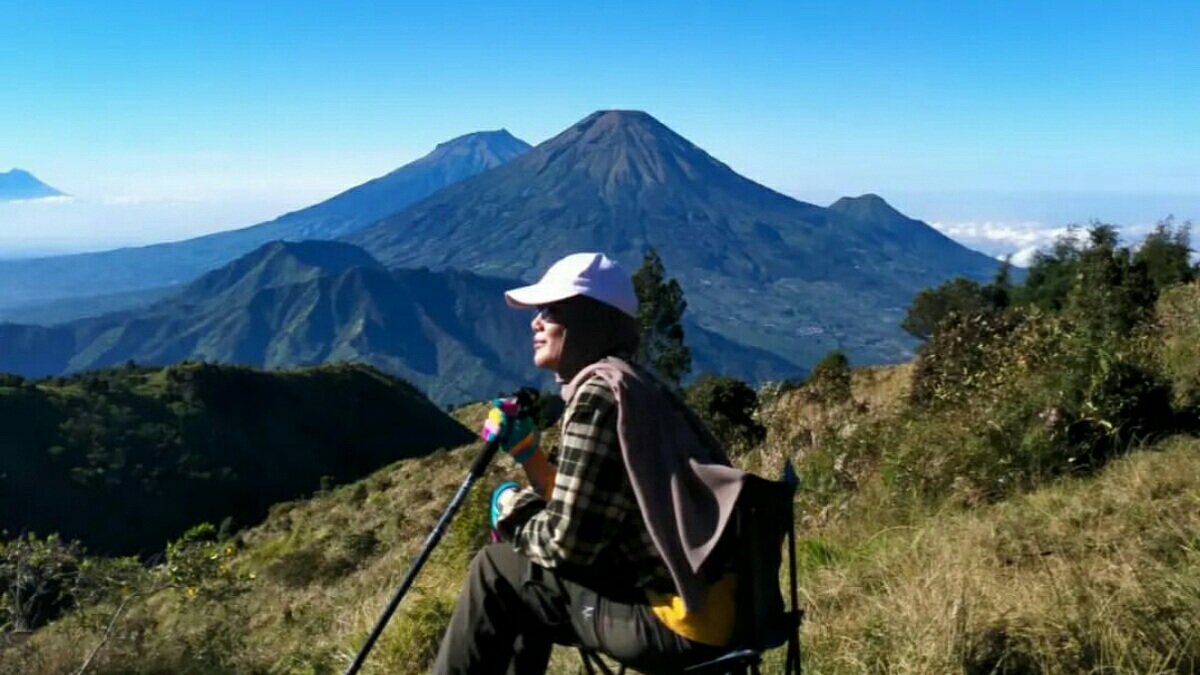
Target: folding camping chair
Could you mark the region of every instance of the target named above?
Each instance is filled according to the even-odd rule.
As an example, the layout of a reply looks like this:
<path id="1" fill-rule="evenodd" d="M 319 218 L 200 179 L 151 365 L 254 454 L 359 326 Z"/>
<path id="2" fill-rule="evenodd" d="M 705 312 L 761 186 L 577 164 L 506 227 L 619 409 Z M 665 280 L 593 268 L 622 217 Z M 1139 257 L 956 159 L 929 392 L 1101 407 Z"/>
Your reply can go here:
<path id="1" fill-rule="evenodd" d="M 738 576 L 737 599 L 737 618 L 734 641 L 728 652 L 713 660 L 678 670 L 650 673 L 645 675 L 759 675 L 762 653 L 786 644 L 785 671 L 786 675 L 800 675 L 800 655 L 799 630 L 804 611 L 799 608 L 796 572 L 793 498 L 798 480 L 790 462 L 785 468 L 783 481 L 773 481 L 755 476 L 749 476 L 733 513 L 732 530 L 737 551 L 735 569 Z M 622 664 L 615 673 L 593 650 L 578 648 L 587 675 L 625 675 L 626 667 Z M 786 542 L 790 591 L 790 611 L 785 609 L 779 586 L 779 571 L 783 562 L 781 553 Z"/>

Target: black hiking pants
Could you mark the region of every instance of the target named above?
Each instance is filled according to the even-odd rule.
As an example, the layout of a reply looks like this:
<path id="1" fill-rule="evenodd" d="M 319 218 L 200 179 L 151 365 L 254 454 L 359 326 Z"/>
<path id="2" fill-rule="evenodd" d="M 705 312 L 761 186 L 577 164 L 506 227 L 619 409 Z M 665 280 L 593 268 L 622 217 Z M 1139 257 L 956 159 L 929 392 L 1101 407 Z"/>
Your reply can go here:
<path id="1" fill-rule="evenodd" d="M 544 675 L 553 644 L 580 645 L 608 655 L 637 670 L 647 672 L 673 672 L 720 655 L 727 650 L 686 640 L 661 624 L 639 592 L 631 592 L 623 599 L 616 593 L 593 590 L 600 585 L 580 583 L 532 563 L 507 543 L 489 545 L 475 555 L 435 663 L 434 675 L 483 675 L 487 674 Z"/>

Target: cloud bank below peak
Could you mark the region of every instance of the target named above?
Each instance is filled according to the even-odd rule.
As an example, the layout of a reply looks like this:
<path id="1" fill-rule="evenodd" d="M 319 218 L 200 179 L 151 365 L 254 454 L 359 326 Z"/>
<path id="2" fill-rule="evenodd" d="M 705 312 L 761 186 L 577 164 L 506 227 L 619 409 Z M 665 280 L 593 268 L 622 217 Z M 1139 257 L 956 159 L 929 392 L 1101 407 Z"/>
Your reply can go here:
<path id="1" fill-rule="evenodd" d="M 1071 231 L 1067 226 L 1047 224 L 1035 221 L 968 221 L 950 222 L 938 221 L 929 224 L 934 228 L 965 246 L 998 258 L 1011 257 L 1013 264 L 1023 267 L 1030 265 L 1037 251 L 1048 249 L 1059 238 Z M 1136 247 L 1141 241 L 1156 225 L 1156 221 L 1123 225 L 1117 224 L 1119 235 L 1124 244 Z M 1079 230 L 1085 229 L 1087 225 L 1080 225 Z"/>

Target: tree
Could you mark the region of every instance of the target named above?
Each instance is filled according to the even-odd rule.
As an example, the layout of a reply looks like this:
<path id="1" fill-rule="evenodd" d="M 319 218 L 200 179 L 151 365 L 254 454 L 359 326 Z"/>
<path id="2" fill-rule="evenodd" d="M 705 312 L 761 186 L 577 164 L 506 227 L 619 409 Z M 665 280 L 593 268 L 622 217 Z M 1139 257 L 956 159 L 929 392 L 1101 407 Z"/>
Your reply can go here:
<path id="1" fill-rule="evenodd" d="M 998 309 L 1004 309 L 1010 306 L 1013 289 L 1011 278 L 1012 265 L 1011 256 L 1006 256 L 999 266 L 991 284 L 984 288 L 985 293 L 993 306 Z"/>
<path id="2" fill-rule="evenodd" d="M 705 424 L 713 435 L 730 454 L 739 454 L 763 441 L 766 435 L 766 428 L 754 418 L 759 403 L 756 391 L 745 383 L 735 378 L 704 373 L 686 390 L 685 400 Z"/>
<path id="3" fill-rule="evenodd" d="M 848 359 L 843 351 L 835 349 L 826 354 L 810 373 L 806 383 L 810 394 L 814 399 L 830 403 L 843 403 L 850 400 L 852 396 L 852 377 Z"/>
<path id="4" fill-rule="evenodd" d="M 1173 216 L 1158 223 L 1153 231 L 1148 235 L 1134 257 L 1135 262 L 1144 264 L 1155 289 L 1159 292 L 1170 286 L 1192 281 L 1196 276 L 1196 270 L 1190 265 L 1190 221 L 1175 228 Z"/>
<path id="5" fill-rule="evenodd" d="M 662 380 L 679 391 L 682 378 L 691 370 L 692 360 L 690 349 L 684 344 L 684 333 L 681 323 L 683 314 L 687 305 L 681 288 L 676 279 L 665 279 L 665 270 L 662 260 L 654 249 L 650 248 L 645 255 L 642 265 L 633 275 L 633 281 L 639 301 L 638 320 L 641 331 L 641 342 L 635 360 L 652 371 Z"/>
<path id="6" fill-rule="evenodd" d="M 1135 262 L 1128 248 L 1119 246 L 1117 231 L 1113 226 L 1096 222 L 1088 230 L 1089 244 L 1079 255 L 1076 282 L 1069 294 L 1066 310 L 1074 321 L 1094 334 L 1125 334 L 1148 317 L 1153 307 L 1157 294 L 1145 263 Z"/>
<path id="7" fill-rule="evenodd" d="M 1057 312 L 1064 308 L 1071 290 L 1075 284 L 1079 261 L 1083 248 L 1077 227 L 1072 225 L 1064 235 L 1059 236 L 1049 251 L 1038 251 L 1035 255 L 1023 285 L 1015 289 L 1013 295 L 1013 305 L 1031 305 L 1050 312 Z"/>
<path id="8" fill-rule="evenodd" d="M 918 294 L 909 308 L 900 327 L 918 339 L 925 340 L 934 334 L 940 324 L 952 314 L 963 317 L 991 311 L 996 307 L 991 293 L 977 282 L 960 276 L 933 289 L 925 289 Z"/>

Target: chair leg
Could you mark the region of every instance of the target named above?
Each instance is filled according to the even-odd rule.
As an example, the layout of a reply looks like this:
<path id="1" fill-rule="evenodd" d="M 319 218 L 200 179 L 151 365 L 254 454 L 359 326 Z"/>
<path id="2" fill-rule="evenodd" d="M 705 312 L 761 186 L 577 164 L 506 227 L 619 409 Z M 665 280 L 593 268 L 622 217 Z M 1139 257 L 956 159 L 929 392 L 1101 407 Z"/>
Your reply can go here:
<path id="1" fill-rule="evenodd" d="M 592 652 L 580 647 L 578 650 L 587 675 L 597 675 L 597 667 L 602 675 L 625 675 L 626 671 L 626 665 L 620 664 L 618 672 L 614 673 L 598 654 Z"/>
<path id="2" fill-rule="evenodd" d="M 581 661 L 587 674 L 588 675 L 596 675 L 595 669 L 587 652 L 580 647 L 579 652 Z"/>

